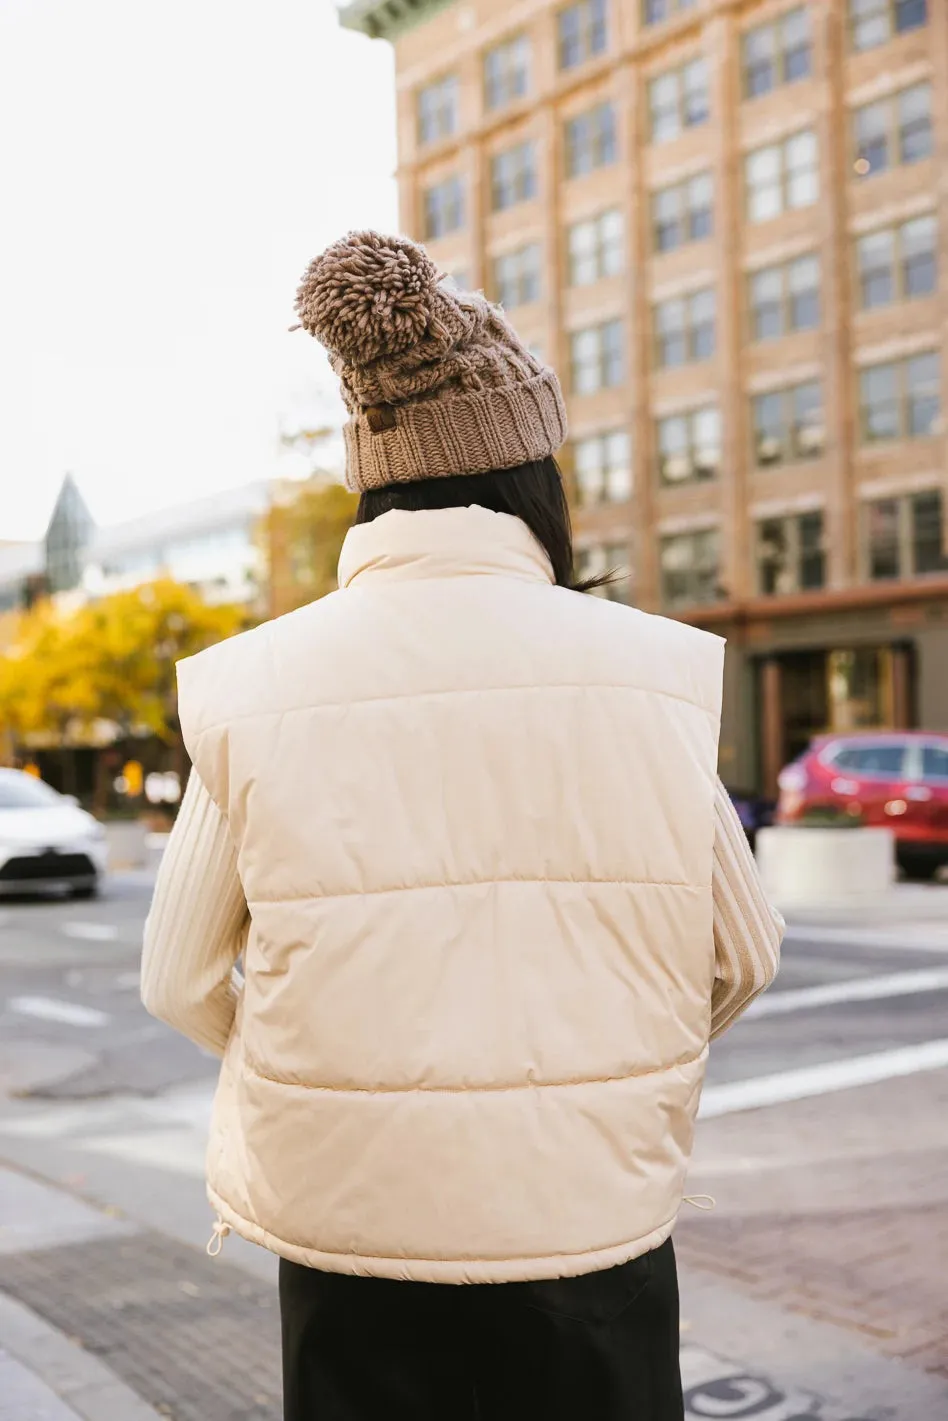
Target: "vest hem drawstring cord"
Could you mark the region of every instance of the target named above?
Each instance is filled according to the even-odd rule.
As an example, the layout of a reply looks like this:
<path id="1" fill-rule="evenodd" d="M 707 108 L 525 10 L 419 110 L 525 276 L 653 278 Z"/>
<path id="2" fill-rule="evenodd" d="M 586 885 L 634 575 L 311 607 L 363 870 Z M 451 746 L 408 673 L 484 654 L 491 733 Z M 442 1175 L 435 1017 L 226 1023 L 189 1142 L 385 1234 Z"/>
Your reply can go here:
<path id="1" fill-rule="evenodd" d="M 702 1212 L 709 1212 L 715 1209 L 716 1205 L 716 1199 L 712 1196 L 708 1194 L 698 1194 L 696 1195 L 683 1197 L 683 1202 L 688 1204 Z"/>
<path id="2" fill-rule="evenodd" d="M 232 1231 L 231 1226 L 225 1222 L 219 1213 L 214 1224 L 212 1234 L 206 1246 L 206 1252 L 209 1257 L 215 1258 L 219 1256 L 222 1251 L 225 1239 Z"/>

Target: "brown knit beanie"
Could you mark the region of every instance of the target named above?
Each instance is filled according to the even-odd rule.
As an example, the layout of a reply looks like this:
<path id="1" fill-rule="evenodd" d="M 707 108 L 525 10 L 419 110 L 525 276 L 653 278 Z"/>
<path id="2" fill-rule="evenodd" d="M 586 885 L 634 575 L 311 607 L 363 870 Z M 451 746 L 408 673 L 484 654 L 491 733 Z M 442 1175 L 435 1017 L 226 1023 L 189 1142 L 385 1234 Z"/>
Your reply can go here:
<path id="1" fill-rule="evenodd" d="M 500 311 L 478 294 L 452 292 L 423 248 L 407 239 L 367 231 L 350 233 L 314 259 L 304 276 L 295 300 L 301 326 L 327 346 L 350 416 L 345 428 L 348 485 L 356 491 L 439 476 L 477 473 L 514 466 L 552 454 L 565 442 L 567 428 L 565 409 L 556 374 L 530 354 Z"/>

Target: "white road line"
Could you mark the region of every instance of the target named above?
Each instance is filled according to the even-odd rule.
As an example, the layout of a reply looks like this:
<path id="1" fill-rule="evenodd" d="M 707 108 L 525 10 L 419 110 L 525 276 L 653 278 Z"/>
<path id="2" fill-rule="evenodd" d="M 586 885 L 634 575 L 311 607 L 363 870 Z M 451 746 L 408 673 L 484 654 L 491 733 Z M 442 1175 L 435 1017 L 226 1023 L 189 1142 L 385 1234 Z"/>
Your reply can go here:
<path id="1" fill-rule="evenodd" d="M 746 1013 L 746 1018 L 779 1015 L 803 1009 L 851 1002 L 876 1000 L 948 989 L 948 968 L 931 968 L 842 981 L 804 988 L 773 991 L 753 1003 Z"/>
<path id="2" fill-rule="evenodd" d="M 822 1095 L 903 1076 L 948 1067 L 948 1039 L 940 1039 L 916 1045 L 787 1071 L 706 1088 L 702 1097 L 699 1116 L 706 1119 Z"/>
<path id="3" fill-rule="evenodd" d="M 941 924 L 921 929 L 927 936 L 919 935 L 919 924 L 902 927 L 881 928 L 798 925 L 792 924 L 787 927 L 786 943 L 814 943 L 830 946 L 838 943 L 862 948 L 948 954 L 948 934 Z"/>
<path id="4" fill-rule="evenodd" d="M 84 1027 L 105 1026 L 111 1018 L 100 1010 L 65 1001 L 42 997 L 23 996 L 14 998 L 9 1001 L 9 1007 L 20 1014 L 49 1021 Z"/>
<path id="5" fill-rule="evenodd" d="M 91 941 L 114 941 L 118 936 L 118 930 L 115 925 L 82 921 L 63 923 L 61 931 L 67 936 L 75 939 Z"/>

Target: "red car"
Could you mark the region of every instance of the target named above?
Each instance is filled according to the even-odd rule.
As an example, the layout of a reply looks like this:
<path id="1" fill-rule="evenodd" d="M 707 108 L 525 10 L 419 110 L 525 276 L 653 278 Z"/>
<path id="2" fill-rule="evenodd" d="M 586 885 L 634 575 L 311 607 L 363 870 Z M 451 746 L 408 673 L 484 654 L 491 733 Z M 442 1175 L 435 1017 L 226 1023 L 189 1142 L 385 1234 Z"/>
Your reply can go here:
<path id="1" fill-rule="evenodd" d="M 948 864 L 948 736 L 918 732 L 878 732 L 823 736 L 813 741 L 807 751 L 780 773 L 776 821 L 782 824 L 830 822 L 848 818 L 864 825 L 889 827 L 895 832 L 899 864 L 909 878 L 930 880 L 941 866 Z"/>

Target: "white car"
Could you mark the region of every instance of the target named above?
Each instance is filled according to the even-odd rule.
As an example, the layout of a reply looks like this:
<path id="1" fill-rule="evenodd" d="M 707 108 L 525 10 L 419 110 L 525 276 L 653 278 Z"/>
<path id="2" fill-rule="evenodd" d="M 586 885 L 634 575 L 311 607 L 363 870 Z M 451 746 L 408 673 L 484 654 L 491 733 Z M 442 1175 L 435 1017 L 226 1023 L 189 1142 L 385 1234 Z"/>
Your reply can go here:
<path id="1" fill-rule="evenodd" d="M 52 888 L 70 891 L 74 897 L 92 898 L 97 892 L 108 861 L 105 831 L 95 818 L 80 808 L 75 799 L 60 794 L 42 781 L 17 770 L 0 769 L 0 893 L 19 893 Z"/>

